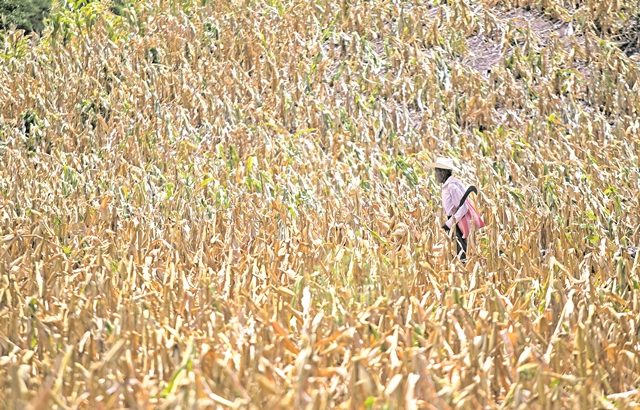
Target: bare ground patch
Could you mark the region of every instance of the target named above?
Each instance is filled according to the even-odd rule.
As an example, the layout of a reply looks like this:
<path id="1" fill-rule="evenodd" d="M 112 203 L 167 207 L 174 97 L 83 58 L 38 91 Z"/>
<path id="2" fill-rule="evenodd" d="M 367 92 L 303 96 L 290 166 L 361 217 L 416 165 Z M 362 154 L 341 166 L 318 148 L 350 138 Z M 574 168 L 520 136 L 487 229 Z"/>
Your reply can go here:
<path id="1" fill-rule="evenodd" d="M 506 11 L 493 9 L 486 11 L 488 15 L 499 26 L 492 29 L 490 33 L 482 32 L 467 39 L 467 44 L 469 48 L 469 55 L 463 62 L 482 74 L 486 74 L 496 65 L 504 59 L 505 55 L 512 52 L 514 47 L 504 47 L 499 40 L 501 34 L 510 27 L 520 30 L 527 30 L 540 47 L 546 47 L 554 36 L 560 39 L 574 39 L 577 43 L 581 44 L 585 41 L 579 36 L 574 35 L 572 25 L 559 20 L 554 20 L 540 12 L 520 8 Z M 572 43 L 567 40 L 567 47 Z M 495 33 L 496 29 L 502 33 Z"/>

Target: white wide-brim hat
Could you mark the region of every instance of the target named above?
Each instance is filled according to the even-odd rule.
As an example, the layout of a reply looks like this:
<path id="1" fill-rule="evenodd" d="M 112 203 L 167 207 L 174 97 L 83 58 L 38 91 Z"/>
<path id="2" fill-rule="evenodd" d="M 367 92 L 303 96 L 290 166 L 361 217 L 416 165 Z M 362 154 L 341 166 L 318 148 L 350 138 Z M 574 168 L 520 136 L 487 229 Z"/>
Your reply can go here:
<path id="1" fill-rule="evenodd" d="M 438 157 L 434 163 L 431 164 L 433 168 L 449 170 L 454 171 L 459 171 L 459 168 L 456 167 L 452 158 Z"/>

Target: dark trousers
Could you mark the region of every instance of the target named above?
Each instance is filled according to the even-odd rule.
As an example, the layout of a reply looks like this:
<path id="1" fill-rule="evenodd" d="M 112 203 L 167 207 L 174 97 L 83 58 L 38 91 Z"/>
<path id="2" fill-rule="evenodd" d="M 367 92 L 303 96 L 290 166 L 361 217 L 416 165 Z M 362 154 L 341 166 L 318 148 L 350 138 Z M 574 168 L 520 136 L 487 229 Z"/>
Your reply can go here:
<path id="1" fill-rule="evenodd" d="M 456 236 L 457 254 L 460 258 L 461 261 L 466 262 L 467 241 L 464 237 L 463 239 L 463 234 L 459 227 L 456 224 Z"/>

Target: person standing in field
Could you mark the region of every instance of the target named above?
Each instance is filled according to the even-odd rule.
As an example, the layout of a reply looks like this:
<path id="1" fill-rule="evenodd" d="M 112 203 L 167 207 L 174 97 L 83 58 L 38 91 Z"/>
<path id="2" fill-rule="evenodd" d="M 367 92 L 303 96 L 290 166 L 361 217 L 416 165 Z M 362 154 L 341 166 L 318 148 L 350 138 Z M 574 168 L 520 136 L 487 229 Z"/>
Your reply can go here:
<path id="1" fill-rule="evenodd" d="M 467 252 L 467 242 L 472 224 L 476 229 L 484 227 L 484 222 L 467 197 L 473 192 L 478 192 L 474 186 L 470 186 L 466 191 L 462 182 L 453 176 L 453 172 L 458 170 L 455 166 L 453 160 L 448 158 L 439 157 L 433 165 L 437 182 L 442 185 L 441 192 L 443 208 L 448 218 L 443 227 L 449 233 L 451 229 L 455 229 L 455 234 L 457 249 L 457 256 L 464 262 L 466 262 Z"/>

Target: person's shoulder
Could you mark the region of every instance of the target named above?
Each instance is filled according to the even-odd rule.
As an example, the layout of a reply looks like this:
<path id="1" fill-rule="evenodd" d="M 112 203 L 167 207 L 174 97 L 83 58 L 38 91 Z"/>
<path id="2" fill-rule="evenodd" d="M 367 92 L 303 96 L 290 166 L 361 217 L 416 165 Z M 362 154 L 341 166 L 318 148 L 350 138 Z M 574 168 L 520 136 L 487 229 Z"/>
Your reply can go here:
<path id="1" fill-rule="evenodd" d="M 445 181 L 444 186 L 462 186 L 463 188 L 464 184 L 461 181 L 453 176 L 451 176 Z"/>

